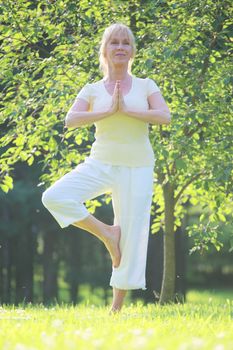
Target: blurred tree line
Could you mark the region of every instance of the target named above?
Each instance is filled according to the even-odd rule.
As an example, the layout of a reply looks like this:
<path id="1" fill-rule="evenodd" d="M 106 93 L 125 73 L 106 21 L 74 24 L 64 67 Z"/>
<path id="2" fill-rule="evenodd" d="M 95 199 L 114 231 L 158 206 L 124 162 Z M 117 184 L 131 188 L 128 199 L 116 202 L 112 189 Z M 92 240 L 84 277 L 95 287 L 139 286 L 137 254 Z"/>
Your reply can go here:
<path id="1" fill-rule="evenodd" d="M 169 300 L 175 289 L 180 290 L 178 275 L 184 275 L 185 255 L 178 252 L 176 245 L 183 248 L 186 227 L 192 237 L 194 255 L 209 249 L 222 249 L 220 255 L 225 251 L 228 260 L 232 234 L 230 222 L 232 215 L 232 116 L 230 108 L 231 79 L 230 74 L 232 64 L 230 58 L 231 46 L 230 31 L 232 23 L 230 1 L 195 0 L 121 1 L 100 0 L 96 1 L 41 0 L 35 1 L 18 1 L 6 0 L 2 6 L 1 19 L 1 61 L 2 75 L 1 94 L 2 100 L 0 122 L 1 157 L 0 162 L 1 188 L 5 192 L 13 188 L 13 177 L 15 184 L 14 191 L 1 195 L 1 290 L 2 300 L 31 300 L 33 293 L 32 275 L 38 280 L 36 291 L 43 290 L 43 300 L 48 301 L 58 296 L 58 271 L 62 271 L 65 280 L 70 287 L 71 299 L 76 302 L 78 288 L 89 276 L 91 284 L 105 283 L 109 272 L 101 245 L 85 236 L 75 234 L 73 228 L 61 231 L 41 207 L 40 198 L 42 189 L 71 169 L 88 155 L 93 137 L 93 127 L 64 131 L 63 124 L 65 114 L 78 91 L 86 82 L 99 79 L 98 62 L 98 44 L 104 28 L 113 22 L 120 21 L 128 24 L 136 35 L 138 51 L 132 72 L 140 77 L 149 76 L 158 83 L 172 111 L 173 121 L 170 127 L 151 126 L 151 140 L 157 160 L 155 170 L 156 180 L 152 211 L 152 233 L 150 247 L 157 241 L 157 250 L 149 249 L 149 281 L 154 290 L 160 292 L 162 275 L 166 277 L 163 281 L 163 300 Z M 104 197 L 101 208 L 96 200 L 87 203 L 89 210 L 110 219 L 104 210 L 110 198 Z M 209 265 L 199 255 L 194 266 L 199 266 L 201 271 Z M 199 206 L 195 220 L 189 218 L 190 206 Z M 228 276 L 232 275 L 231 264 L 225 263 L 224 272 Z"/>

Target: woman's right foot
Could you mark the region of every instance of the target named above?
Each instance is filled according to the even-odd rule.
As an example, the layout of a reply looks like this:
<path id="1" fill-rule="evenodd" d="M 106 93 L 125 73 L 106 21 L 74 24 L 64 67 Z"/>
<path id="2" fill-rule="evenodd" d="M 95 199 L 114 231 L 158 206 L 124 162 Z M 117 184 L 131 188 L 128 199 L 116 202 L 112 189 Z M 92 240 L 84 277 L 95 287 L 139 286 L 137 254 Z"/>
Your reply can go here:
<path id="1" fill-rule="evenodd" d="M 112 308 L 109 310 L 109 315 L 111 315 L 118 314 L 121 310 L 121 308 L 110 307 Z"/>
<path id="2" fill-rule="evenodd" d="M 117 268 L 120 264 L 121 256 L 119 244 L 120 243 L 121 231 L 120 226 L 111 226 L 110 229 L 103 240 L 104 243 L 106 247 L 110 254 L 112 261 L 113 267 Z"/>

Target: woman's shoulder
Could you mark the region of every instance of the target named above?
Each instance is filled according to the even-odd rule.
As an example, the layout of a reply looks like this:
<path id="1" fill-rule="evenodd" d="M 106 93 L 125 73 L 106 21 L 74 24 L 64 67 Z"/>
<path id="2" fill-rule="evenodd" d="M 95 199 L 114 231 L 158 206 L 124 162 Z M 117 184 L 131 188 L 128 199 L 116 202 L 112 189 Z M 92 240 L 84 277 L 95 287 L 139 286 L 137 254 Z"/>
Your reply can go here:
<path id="1" fill-rule="evenodd" d="M 150 77 L 141 78 L 134 76 L 136 83 L 139 86 L 143 87 L 146 92 L 147 92 L 148 96 L 154 92 L 159 92 L 160 90 L 154 79 L 148 78 Z"/>
<path id="2" fill-rule="evenodd" d="M 104 79 L 102 79 L 92 82 L 87 83 L 87 85 L 91 88 L 97 88 L 102 84 L 103 80 Z"/>
<path id="3" fill-rule="evenodd" d="M 101 86 L 102 80 L 97 80 L 99 81 L 91 82 L 86 82 L 86 83 L 81 90 L 81 92 L 85 92 L 87 94 L 91 96 L 96 94 L 97 92 L 98 94 L 98 89 L 99 91 Z"/>
<path id="4" fill-rule="evenodd" d="M 155 81 L 154 80 L 148 77 L 140 78 L 142 77 L 133 76 L 133 77 L 138 83 L 147 84 L 151 81 Z"/>

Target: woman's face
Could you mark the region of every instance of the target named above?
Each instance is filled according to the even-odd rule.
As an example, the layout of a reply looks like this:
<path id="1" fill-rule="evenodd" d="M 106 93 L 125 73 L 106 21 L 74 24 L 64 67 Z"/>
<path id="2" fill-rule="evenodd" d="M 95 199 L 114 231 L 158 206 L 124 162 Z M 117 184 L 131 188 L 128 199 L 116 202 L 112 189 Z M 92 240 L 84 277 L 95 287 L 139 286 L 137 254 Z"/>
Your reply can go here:
<path id="1" fill-rule="evenodd" d="M 106 58 L 108 63 L 111 64 L 115 65 L 122 64 L 128 64 L 129 61 L 132 56 L 133 49 L 127 34 L 123 32 L 119 32 L 117 33 L 113 33 L 111 37 L 106 46 Z"/>

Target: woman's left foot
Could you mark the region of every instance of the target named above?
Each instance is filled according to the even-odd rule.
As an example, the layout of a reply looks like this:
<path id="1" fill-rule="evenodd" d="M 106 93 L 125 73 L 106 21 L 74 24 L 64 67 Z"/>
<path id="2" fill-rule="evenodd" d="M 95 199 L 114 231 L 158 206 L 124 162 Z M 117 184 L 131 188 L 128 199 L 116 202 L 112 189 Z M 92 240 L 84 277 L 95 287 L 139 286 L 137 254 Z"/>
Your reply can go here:
<path id="1" fill-rule="evenodd" d="M 120 264 L 121 255 L 119 246 L 121 234 L 120 226 L 111 226 L 110 232 L 106 235 L 104 240 L 103 241 L 110 254 L 112 260 L 113 266 L 113 267 L 117 268 Z"/>

